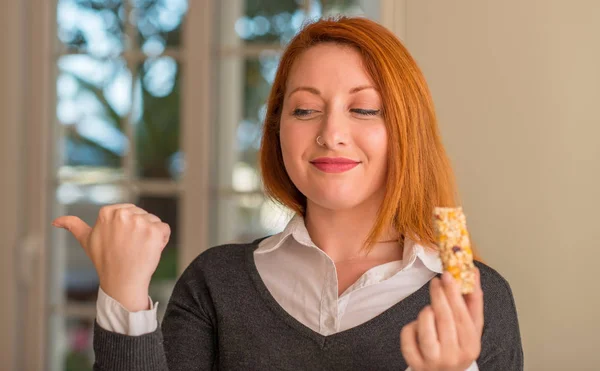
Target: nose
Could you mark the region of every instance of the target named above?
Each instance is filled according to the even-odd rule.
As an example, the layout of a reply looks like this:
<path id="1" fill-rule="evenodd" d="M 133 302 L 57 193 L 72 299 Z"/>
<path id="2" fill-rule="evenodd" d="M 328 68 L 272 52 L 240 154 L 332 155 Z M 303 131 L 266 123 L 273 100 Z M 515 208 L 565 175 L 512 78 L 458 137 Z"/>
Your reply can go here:
<path id="1" fill-rule="evenodd" d="M 320 138 L 320 142 L 329 149 L 333 149 L 338 147 L 347 145 L 349 140 L 349 121 L 343 111 L 343 109 L 329 109 L 321 122 Z"/>

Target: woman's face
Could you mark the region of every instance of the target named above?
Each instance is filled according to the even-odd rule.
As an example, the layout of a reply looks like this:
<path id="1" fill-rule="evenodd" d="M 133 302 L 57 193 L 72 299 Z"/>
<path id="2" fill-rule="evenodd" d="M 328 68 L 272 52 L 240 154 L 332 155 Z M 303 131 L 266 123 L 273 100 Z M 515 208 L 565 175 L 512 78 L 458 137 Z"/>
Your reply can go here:
<path id="1" fill-rule="evenodd" d="M 363 66 L 361 55 L 354 48 L 325 42 L 310 48 L 299 56 L 292 67 L 287 84 L 281 118 L 280 137 L 284 164 L 291 179 L 296 186 L 307 198 L 309 202 L 331 210 L 350 209 L 368 202 L 380 203 L 383 198 L 387 167 L 387 133 L 383 118 L 381 97 Z M 316 143 L 318 135 L 320 144 Z"/>

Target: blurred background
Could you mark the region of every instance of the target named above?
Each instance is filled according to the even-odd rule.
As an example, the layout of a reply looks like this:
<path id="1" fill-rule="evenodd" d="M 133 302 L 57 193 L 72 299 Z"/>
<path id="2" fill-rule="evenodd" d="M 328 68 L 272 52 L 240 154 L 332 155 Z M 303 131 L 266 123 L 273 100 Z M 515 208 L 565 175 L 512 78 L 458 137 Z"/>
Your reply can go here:
<path id="1" fill-rule="evenodd" d="M 598 348 L 600 294 L 594 279 L 600 250 L 597 234 L 600 205 L 600 148 L 596 141 L 600 134 L 600 1 L 587 0 L 467 0 L 455 1 L 417 0 L 0 0 L 0 210 L 0 359 L 0 370 L 90 371 L 93 361 L 92 332 L 98 283 L 94 268 L 73 237 L 49 227 L 57 215 L 77 215 L 92 225 L 102 205 L 132 201 L 169 224 L 174 232 L 152 281 L 151 293 L 161 317 L 176 279 L 193 258 L 211 246 L 232 241 L 246 241 L 280 231 L 292 215 L 263 197 L 256 165 L 265 103 L 282 49 L 307 20 L 338 14 L 366 16 L 383 24 L 397 34 L 416 59 L 430 84 L 445 144 L 453 162 L 471 231 L 485 261 L 511 283 L 519 313 L 527 370 L 598 370 L 600 362 Z"/>

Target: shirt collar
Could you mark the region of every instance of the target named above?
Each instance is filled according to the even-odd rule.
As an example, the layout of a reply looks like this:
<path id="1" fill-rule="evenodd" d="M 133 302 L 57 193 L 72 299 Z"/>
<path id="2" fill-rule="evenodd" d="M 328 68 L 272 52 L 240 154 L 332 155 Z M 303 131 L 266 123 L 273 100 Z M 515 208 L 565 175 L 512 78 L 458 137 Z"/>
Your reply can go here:
<path id="1" fill-rule="evenodd" d="M 265 254 L 274 251 L 283 246 L 285 241 L 291 236 L 297 242 L 303 245 L 310 247 L 318 248 L 311 239 L 305 225 L 303 216 L 295 214 L 282 232 L 262 241 L 259 246 L 255 251 L 256 254 Z M 402 270 L 408 269 L 413 266 L 418 257 L 428 269 L 436 273 L 441 274 L 443 270 L 441 261 L 437 252 L 430 248 L 425 247 L 406 237 L 404 246 Z"/>
<path id="2" fill-rule="evenodd" d="M 271 252 L 281 247 L 288 238 L 288 237 L 293 236 L 294 240 L 303 245 L 312 247 L 316 247 L 312 241 L 306 228 L 303 217 L 299 214 L 295 214 L 288 223 L 283 231 L 273 236 L 262 241 L 254 252 L 258 254 L 262 254 Z"/>
<path id="3" fill-rule="evenodd" d="M 418 257 L 428 269 L 436 273 L 440 274 L 443 272 L 443 268 L 439 253 L 432 249 L 423 246 L 408 238 L 405 238 L 403 257 L 403 270 L 413 266 Z"/>

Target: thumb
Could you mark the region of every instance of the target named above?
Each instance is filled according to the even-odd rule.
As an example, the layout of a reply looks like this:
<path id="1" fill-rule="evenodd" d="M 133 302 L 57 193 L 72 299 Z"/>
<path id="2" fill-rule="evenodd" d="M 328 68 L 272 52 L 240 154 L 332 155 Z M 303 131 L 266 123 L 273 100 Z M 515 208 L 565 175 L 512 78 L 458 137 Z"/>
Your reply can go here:
<path id="1" fill-rule="evenodd" d="M 69 231 L 78 241 L 86 250 L 87 244 L 88 237 L 92 229 L 89 225 L 79 218 L 75 216 L 63 216 L 58 218 L 53 221 L 52 225 L 56 227 L 65 229 Z"/>

